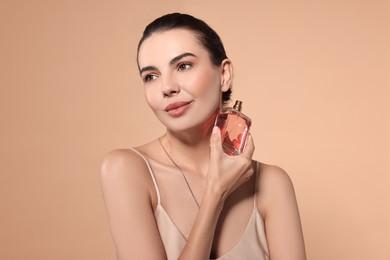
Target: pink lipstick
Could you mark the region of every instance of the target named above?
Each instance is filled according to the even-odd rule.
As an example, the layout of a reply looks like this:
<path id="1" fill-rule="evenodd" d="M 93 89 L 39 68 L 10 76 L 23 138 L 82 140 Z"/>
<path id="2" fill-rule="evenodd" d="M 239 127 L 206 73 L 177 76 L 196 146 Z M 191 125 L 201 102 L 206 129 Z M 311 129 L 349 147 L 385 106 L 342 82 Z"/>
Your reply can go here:
<path id="1" fill-rule="evenodd" d="M 169 104 L 165 109 L 165 111 L 169 113 L 172 116 L 177 117 L 182 115 L 189 107 L 189 105 L 193 102 L 189 101 L 191 102 L 177 102 Z"/>

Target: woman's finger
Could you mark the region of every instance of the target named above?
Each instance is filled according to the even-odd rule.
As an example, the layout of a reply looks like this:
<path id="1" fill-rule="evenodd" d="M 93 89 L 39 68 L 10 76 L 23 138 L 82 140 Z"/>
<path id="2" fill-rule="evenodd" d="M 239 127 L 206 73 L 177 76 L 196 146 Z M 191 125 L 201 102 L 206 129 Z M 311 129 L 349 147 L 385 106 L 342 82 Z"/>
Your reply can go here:
<path id="1" fill-rule="evenodd" d="M 222 148 L 221 133 L 219 127 L 215 126 L 214 125 L 210 139 L 210 143 L 211 151 L 212 154 L 216 153 L 221 152 Z"/>
<path id="2" fill-rule="evenodd" d="M 244 154 L 250 158 L 252 158 L 255 148 L 252 136 L 253 135 L 249 134 L 247 140 L 243 153 Z"/>

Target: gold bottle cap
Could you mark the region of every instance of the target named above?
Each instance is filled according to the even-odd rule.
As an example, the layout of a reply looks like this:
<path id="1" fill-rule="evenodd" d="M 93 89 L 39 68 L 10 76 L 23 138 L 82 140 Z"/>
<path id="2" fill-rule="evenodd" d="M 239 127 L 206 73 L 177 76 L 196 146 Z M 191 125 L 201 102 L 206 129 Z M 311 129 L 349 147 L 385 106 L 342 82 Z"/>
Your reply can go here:
<path id="1" fill-rule="evenodd" d="M 236 100 L 234 105 L 233 108 L 234 109 L 238 111 L 241 111 L 242 107 L 242 101 L 238 100 Z"/>

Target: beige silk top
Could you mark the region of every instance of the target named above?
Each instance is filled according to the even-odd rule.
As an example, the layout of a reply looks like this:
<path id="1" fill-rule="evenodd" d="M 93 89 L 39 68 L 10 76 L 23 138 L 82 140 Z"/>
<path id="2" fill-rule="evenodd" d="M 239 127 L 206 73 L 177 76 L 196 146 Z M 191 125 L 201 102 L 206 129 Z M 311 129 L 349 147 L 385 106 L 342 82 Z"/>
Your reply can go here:
<path id="1" fill-rule="evenodd" d="M 268 260 L 269 258 L 268 246 L 265 233 L 264 221 L 258 210 L 256 200 L 256 193 L 254 199 L 254 207 L 250 218 L 246 228 L 241 238 L 234 248 L 225 254 L 214 260 Z M 157 206 L 154 213 L 156 221 L 168 260 L 177 260 L 186 243 L 186 239 L 182 233 L 177 227 L 161 204 L 160 192 L 151 165 L 144 155 L 134 149 L 131 149 L 143 158 L 147 165 L 155 187 L 157 195 Z"/>

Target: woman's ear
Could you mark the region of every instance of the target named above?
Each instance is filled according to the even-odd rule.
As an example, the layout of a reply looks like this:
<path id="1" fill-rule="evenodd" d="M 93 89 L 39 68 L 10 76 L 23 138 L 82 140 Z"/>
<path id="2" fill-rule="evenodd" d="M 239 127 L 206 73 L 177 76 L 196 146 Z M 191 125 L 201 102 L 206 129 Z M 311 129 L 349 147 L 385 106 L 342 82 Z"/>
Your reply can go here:
<path id="1" fill-rule="evenodd" d="M 232 62 L 228 59 L 224 59 L 221 64 L 221 91 L 224 92 L 228 91 L 231 87 L 233 79 L 233 67 Z"/>

